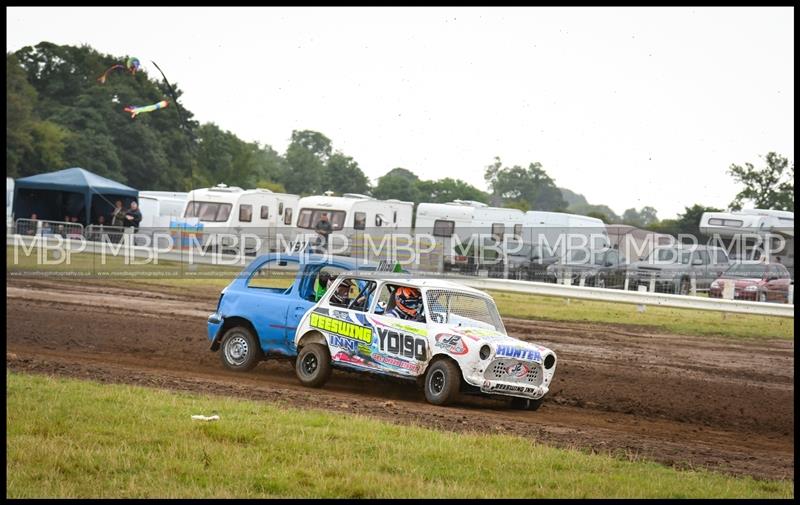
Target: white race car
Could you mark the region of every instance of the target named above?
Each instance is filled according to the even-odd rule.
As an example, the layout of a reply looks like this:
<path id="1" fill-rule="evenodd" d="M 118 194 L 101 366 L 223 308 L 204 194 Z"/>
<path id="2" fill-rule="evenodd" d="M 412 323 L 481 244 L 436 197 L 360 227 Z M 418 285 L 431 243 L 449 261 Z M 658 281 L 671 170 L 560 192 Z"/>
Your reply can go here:
<path id="1" fill-rule="evenodd" d="M 557 359 L 553 350 L 508 336 L 493 300 L 486 293 L 448 281 L 411 279 L 390 274 L 348 272 L 338 276 L 317 304 L 305 313 L 296 330 L 294 342 L 298 352 L 295 368 L 300 382 L 309 387 L 322 387 L 331 375 L 332 366 L 417 380 L 423 384 L 426 399 L 432 404 L 441 405 L 451 402 L 461 392 L 512 397 L 512 407 L 537 410 L 548 391 L 554 375 Z M 412 288 L 414 295 L 422 295 L 414 319 L 396 317 L 396 294 L 410 292 L 404 288 Z"/>

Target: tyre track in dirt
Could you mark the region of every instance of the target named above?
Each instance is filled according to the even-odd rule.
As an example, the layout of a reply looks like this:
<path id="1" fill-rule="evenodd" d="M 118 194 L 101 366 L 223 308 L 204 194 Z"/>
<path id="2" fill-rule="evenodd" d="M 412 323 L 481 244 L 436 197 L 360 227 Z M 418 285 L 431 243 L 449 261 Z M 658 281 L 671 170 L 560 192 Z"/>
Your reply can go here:
<path id="1" fill-rule="evenodd" d="M 503 402 L 468 396 L 449 409 L 426 404 L 422 392 L 411 383 L 396 383 L 370 376 L 335 371 L 330 383 L 320 391 L 301 388 L 288 361 L 263 362 L 251 373 L 237 374 L 223 369 L 215 353 L 209 353 L 204 321 L 215 305 L 217 296 L 212 290 L 201 296 L 173 290 L 139 285 L 129 288 L 71 281 L 7 279 L 7 369 L 251 398 L 300 407 L 365 414 L 399 423 L 412 423 L 440 429 L 514 434 L 556 446 L 607 452 L 634 459 L 645 458 L 680 467 L 706 467 L 728 473 L 766 478 L 793 478 L 793 341 L 758 342 L 706 337 L 678 336 L 619 326 L 505 319 L 510 335 L 542 343 L 558 352 L 559 362 L 552 390 L 539 412 L 512 411 Z"/>

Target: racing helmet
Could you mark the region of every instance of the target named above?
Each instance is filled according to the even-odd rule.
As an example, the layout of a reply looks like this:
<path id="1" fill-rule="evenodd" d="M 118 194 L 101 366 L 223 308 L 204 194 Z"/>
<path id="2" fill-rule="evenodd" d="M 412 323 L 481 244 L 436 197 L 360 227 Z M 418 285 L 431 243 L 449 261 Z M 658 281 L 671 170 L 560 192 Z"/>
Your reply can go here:
<path id="1" fill-rule="evenodd" d="M 418 312 L 422 307 L 422 300 L 420 291 L 416 288 L 404 287 L 400 286 L 395 292 L 395 306 L 403 313 L 410 317 L 416 317 Z"/>
<path id="2" fill-rule="evenodd" d="M 346 304 L 349 299 L 349 295 L 351 287 L 351 281 L 348 279 L 344 279 L 336 288 L 334 292 L 331 296 L 330 301 L 337 304 Z"/>

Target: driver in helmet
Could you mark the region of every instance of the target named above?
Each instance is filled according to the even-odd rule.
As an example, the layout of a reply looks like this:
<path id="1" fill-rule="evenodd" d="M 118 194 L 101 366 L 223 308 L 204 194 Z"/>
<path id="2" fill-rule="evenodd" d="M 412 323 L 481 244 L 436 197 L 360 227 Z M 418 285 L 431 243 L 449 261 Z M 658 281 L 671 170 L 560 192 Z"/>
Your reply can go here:
<path id="1" fill-rule="evenodd" d="M 387 315 L 406 320 L 417 321 L 424 321 L 425 319 L 422 313 L 423 307 L 421 294 L 418 289 L 409 287 L 401 286 L 396 289 L 394 293 L 394 305 Z"/>
<path id="2" fill-rule="evenodd" d="M 352 284 L 349 279 L 345 279 L 337 286 L 329 301 L 330 304 L 344 307 L 347 307 L 350 301 L 350 292 Z"/>

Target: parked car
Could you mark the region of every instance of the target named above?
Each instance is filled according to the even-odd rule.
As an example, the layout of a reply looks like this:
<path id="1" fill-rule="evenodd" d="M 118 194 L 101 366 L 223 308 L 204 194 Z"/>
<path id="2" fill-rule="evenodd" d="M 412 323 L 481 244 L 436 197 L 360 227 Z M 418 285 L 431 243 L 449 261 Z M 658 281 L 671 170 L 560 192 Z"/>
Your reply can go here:
<path id="1" fill-rule="evenodd" d="M 580 285 L 583 278 L 583 286 L 622 288 L 628 261 L 615 249 L 608 249 L 594 252 L 581 250 L 573 250 L 566 261 L 559 261 L 547 266 L 548 281 L 561 283 L 569 275 L 571 285 Z"/>
<path id="2" fill-rule="evenodd" d="M 787 268 L 783 264 L 749 263 L 738 263 L 733 265 L 720 277 L 712 282 L 709 293 L 709 297 L 722 298 L 727 283 L 734 283 L 734 299 L 759 301 L 763 302 L 774 301 L 788 304 L 789 288 L 792 282 Z"/>
<path id="3" fill-rule="evenodd" d="M 216 309 L 208 318 L 207 329 L 212 351 L 220 351 L 220 358 L 224 366 L 230 370 L 241 371 L 252 369 L 259 361 L 268 357 L 295 357 L 294 333 L 301 319 L 318 299 L 320 278 L 359 268 L 375 270 L 376 265 L 364 265 L 351 259 L 308 255 L 265 254 L 256 258 L 221 292 Z"/>
<path id="4" fill-rule="evenodd" d="M 701 291 L 709 290 L 712 282 L 730 267 L 728 256 L 723 248 L 703 245 L 689 245 L 677 244 L 670 246 L 661 246 L 655 249 L 651 253 L 641 260 L 630 264 L 628 269 L 629 289 L 637 290 L 639 285 L 649 286 L 653 279 L 656 292 L 681 294 L 685 295 L 690 293 L 691 279 L 695 280 L 696 290 Z"/>
<path id="5" fill-rule="evenodd" d="M 556 367 L 556 354 L 546 347 L 514 338 L 508 335 L 492 298 L 486 293 L 444 280 L 414 279 L 380 272 L 372 275 L 361 273 L 342 273 L 324 297 L 302 317 L 295 334 L 295 345 L 298 351 L 295 369 L 301 383 L 310 387 L 322 387 L 329 378 L 333 367 L 418 381 L 423 387 L 427 401 L 438 406 L 452 402 L 460 392 L 509 398 L 513 406 L 536 411 L 549 390 Z M 395 292 L 402 287 L 418 290 L 421 296 L 421 310 L 413 321 L 393 316 Z M 342 302 L 341 292 L 349 293 Z"/>
<path id="6" fill-rule="evenodd" d="M 512 249 L 506 256 L 508 263 L 508 278 L 517 280 L 538 281 L 544 282 L 550 279 L 547 272 L 547 268 L 559 260 L 558 256 L 542 254 L 539 246 L 526 243 L 522 243 Z"/>

